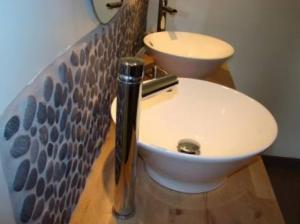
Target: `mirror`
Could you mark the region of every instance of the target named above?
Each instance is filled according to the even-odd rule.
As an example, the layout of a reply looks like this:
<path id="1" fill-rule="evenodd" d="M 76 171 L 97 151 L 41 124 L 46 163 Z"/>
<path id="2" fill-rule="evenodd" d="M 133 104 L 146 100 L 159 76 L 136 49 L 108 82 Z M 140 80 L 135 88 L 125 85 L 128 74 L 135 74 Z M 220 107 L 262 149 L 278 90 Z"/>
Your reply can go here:
<path id="1" fill-rule="evenodd" d="M 107 23 L 114 17 L 121 7 L 123 3 L 123 0 L 91 0 L 92 2 L 94 12 L 97 18 L 101 24 L 105 24 Z"/>

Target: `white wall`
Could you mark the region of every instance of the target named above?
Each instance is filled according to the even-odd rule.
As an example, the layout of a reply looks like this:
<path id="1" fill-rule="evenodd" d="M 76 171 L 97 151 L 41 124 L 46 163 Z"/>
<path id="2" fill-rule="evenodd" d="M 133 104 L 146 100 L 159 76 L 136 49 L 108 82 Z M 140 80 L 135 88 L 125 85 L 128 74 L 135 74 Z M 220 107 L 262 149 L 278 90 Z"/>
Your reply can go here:
<path id="1" fill-rule="evenodd" d="M 19 0 L 13 1 L 1 1 L 0 6 L 0 66 L 1 70 L 0 95 L 0 114 L 18 93 L 33 77 L 50 63 L 63 51 L 69 46 L 73 44 L 86 34 L 95 28 L 98 24 L 92 12 L 90 0 L 27 0 L 25 1 Z"/>
<path id="2" fill-rule="evenodd" d="M 0 223 L 10 224 L 14 224 L 15 222 L 15 221 L 11 204 L 9 196 L 8 187 L 7 189 L 6 181 L 2 181 L 5 180 L 4 172 L 2 166 L 2 164 L 0 164 L 0 196 L 1 200 L 0 207 Z"/>
<path id="3" fill-rule="evenodd" d="M 238 89 L 260 101 L 273 113 L 279 125 L 279 136 L 273 147 L 266 152 L 269 154 L 288 157 L 295 157 L 300 158 L 300 0 L 251 0 L 190 0 L 186 1 L 178 0 L 169 0 L 169 5 L 179 10 L 176 16 L 168 16 L 167 30 L 176 30 L 197 32 L 212 35 L 223 39 L 231 43 L 236 48 L 236 54 L 230 64 L 231 71 Z M 156 19 L 154 13 L 148 16 L 149 21 L 148 28 L 156 25 Z M 153 9 L 158 6 L 153 6 L 158 0 L 151 0 Z"/>

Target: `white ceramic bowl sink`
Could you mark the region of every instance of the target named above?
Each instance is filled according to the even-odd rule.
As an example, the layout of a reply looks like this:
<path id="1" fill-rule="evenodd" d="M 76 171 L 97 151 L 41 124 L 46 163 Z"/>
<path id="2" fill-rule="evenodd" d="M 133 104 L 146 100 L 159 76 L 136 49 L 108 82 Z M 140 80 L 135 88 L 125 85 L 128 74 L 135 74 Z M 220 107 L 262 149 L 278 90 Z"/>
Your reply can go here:
<path id="1" fill-rule="evenodd" d="M 261 104 L 249 97 L 239 92 L 226 87 L 205 81 L 185 78 L 179 78 L 179 84 L 170 92 L 163 92 L 142 100 L 141 104 L 139 146 L 139 152 L 144 160 L 147 172 L 151 177 L 165 187 L 182 192 L 194 193 L 209 191 L 221 185 L 225 178 L 249 162 L 251 158 L 265 150 L 275 139 L 277 135 L 277 125 L 271 113 Z M 192 139 L 200 144 L 200 155 L 191 155 L 178 152 L 177 148 L 178 142 L 183 139 Z M 115 101 L 112 106 L 112 114 L 114 121 L 115 119 Z"/>
<path id="2" fill-rule="evenodd" d="M 183 32 L 158 32 L 147 35 L 144 39 L 144 43 L 150 53 L 154 58 L 156 63 L 162 68 L 170 73 L 183 77 L 196 78 L 198 79 L 215 71 L 228 59 L 233 55 L 234 51 L 233 47 L 229 44 L 219 39 L 210 36 L 193 33 Z"/>

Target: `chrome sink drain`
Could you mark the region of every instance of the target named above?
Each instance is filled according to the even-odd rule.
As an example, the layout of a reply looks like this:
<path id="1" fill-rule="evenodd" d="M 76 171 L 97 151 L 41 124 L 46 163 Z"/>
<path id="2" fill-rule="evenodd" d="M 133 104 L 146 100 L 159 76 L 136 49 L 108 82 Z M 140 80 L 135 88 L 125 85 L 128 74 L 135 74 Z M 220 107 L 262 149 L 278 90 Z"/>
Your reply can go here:
<path id="1" fill-rule="evenodd" d="M 183 139 L 179 141 L 177 147 L 178 152 L 193 155 L 200 155 L 200 145 L 197 141 L 190 139 Z"/>

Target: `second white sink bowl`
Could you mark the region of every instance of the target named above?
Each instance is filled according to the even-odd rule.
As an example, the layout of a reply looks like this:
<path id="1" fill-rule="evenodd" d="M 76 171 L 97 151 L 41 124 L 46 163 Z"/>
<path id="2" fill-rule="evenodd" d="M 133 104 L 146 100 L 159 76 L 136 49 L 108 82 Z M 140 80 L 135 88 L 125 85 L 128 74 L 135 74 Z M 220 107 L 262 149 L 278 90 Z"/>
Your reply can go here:
<path id="1" fill-rule="evenodd" d="M 223 86 L 205 81 L 185 78 L 179 78 L 179 84 L 171 91 L 165 91 L 142 100 L 141 105 L 139 145 L 139 152 L 144 161 L 147 172 L 154 180 L 167 188 L 181 192 L 196 193 L 210 191 L 221 185 L 228 176 L 245 165 L 256 155 L 260 153 L 273 143 L 277 135 L 277 125 L 271 113 L 261 104 L 249 97 L 239 92 Z M 185 154 L 177 151 L 177 145 L 181 139 L 190 139 L 200 145 L 200 155 Z M 115 101 L 112 106 L 112 116 L 115 121 Z"/>
<path id="2" fill-rule="evenodd" d="M 155 60 L 155 63 L 168 72 L 179 76 L 199 79 L 215 71 L 234 54 L 234 50 L 232 46 L 224 41 L 210 36 L 195 33 L 183 32 L 175 32 L 165 31 L 149 34 L 144 39 L 144 43 Z"/>

